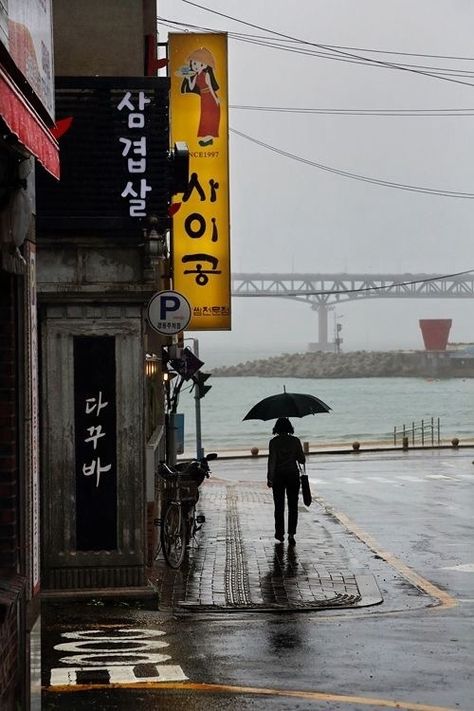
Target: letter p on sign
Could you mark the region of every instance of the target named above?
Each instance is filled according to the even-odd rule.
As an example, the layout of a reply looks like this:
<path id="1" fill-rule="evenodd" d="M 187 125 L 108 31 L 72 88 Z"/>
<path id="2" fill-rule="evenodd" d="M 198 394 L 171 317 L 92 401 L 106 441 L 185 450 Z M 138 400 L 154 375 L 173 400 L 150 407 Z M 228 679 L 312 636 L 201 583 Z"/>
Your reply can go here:
<path id="1" fill-rule="evenodd" d="M 180 306 L 180 299 L 176 296 L 167 295 L 169 296 L 162 296 L 159 301 L 160 307 L 160 320 L 164 320 L 168 319 L 169 315 L 178 310 Z"/>

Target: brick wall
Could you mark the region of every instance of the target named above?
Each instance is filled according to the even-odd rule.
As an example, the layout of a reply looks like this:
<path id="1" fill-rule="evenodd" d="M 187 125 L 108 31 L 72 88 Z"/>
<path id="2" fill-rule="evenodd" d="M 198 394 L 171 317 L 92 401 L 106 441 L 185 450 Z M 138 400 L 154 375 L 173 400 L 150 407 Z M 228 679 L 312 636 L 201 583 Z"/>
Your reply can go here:
<path id="1" fill-rule="evenodd" d="M 0 649 L 2 653 L 0 659 L 0 710 L 5 711 L 13 711 L 19 708 L 16 702 L 17 698 L 16 694 L 19 677 L 19 657 L 18 612 L 24 599 L 25 585 L 25 580 L 23 576 L 13 574 L 7 578 L 0 578 Z"/>
<path id="2" fill-rule="evenodd" d="M 3 651 L 5 650 L 0 663 L 0 708 L 5 709 L 14 708 L 13 704 L 15 692 L 18 649 L 17 620 L 15 608 L 10 608 L 9 613 L 6 618 L 0 626 L 0 639 Z"/>

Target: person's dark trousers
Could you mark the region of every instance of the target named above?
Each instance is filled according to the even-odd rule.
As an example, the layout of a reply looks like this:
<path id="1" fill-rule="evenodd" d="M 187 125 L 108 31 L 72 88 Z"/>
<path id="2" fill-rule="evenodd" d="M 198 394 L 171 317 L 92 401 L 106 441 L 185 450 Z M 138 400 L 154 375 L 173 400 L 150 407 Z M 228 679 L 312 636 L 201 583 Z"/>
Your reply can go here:
<path id="1" fill-rule="evenodd" d="M 284 536 L 285 530 L 285 497 L 286 495 L 288 506 L 288 535 L 295 535 L 297 526 L 298 514 L 299 477 L 293 477 L 290 479 L 285 479 L 274 482 L 272 487 L 274 503 L 275 533 L 275 537 L 280 538 Z"/>

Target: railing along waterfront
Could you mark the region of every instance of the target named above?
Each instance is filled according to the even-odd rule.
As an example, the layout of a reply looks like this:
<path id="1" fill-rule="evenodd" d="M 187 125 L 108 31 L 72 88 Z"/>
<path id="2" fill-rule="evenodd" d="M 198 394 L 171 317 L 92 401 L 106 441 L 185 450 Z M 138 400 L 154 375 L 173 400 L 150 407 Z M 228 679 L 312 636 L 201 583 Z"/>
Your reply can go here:
<path id="1" fill-rule="evenodd" d="M 400 426 L 394 426 L 393 435 L 394 446 L 397 446 L 397 441 L 402 444 L 407 443 L 411 440 L 412 447 L 418 444 L 431 446 L 440 445 L 441 441 L 440 430 L 440 418 L 431 417 L 429 421 L 423 419 L 419 422 L 413 422 L 409 425 L 404 424 Z"/>

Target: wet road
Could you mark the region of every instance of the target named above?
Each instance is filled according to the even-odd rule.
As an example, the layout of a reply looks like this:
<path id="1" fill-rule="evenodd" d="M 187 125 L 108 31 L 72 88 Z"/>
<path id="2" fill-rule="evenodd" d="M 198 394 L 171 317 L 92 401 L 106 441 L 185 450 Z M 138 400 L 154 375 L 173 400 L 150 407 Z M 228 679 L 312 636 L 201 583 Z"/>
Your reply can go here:
<path id="1" fill-rule="evenodd" d="M 474 710 L 474 684 L 471 661 L 474 644 L 474 557 L 473 534 L 474 476 L 473 453 L 466 450 L 436 450 L 423 452 L 311 456 L 308 469 L 318 499 L 309 510 L 324 517 L 326 528 L 344 549 L 353 569 L 367 571 L 368 565 L 384 595 L 384 602 L 376 607 L 312 612 L 252 612 L 171 614 L 121 605 L 66 605 L 45 611 L 44 620 L 44 683 L 49 685 L 51 669 L 64 669 L 68 664 L 59 660 L 76 655 L 101 652 L 96 661 L 121 663 L 119 652 L 146 647 L 157 670 L 167 670 L 153 683 L 144 665 L 135 669 L 135 679 L 127 682 L 117 671 L 117 689 L 81 673 L 72 685 L 44 691 L 44 709 L 151 709 L 223 711 L 227 709 L 303 709 L 356 711 L 393 708 L 421 711 L 444 709 Z M 251 489 L 266 476 L 264 460 L 216 462 L 215 476 Z M 146 682 L 137 681 L 141 671 Z"/>
<path id="2" fill-rule="evenodd" d="M 350 474 L 346 473 L 347 461 L 342 456 L 320 462 L 314 458 L 310 461 L 310 475 L 321 498 L 353 519 L 365 531 L 376 536 L 379 543 L 433 582 L 448 589 L 456 597 L 469 599 L 474 598 L 474 565 L 473 518 L 474 452 L 467 450 L 431 450 L 424 452 L 415 451 L 404 454 L 373 454 L 360 457 L 351 454 Z"/>

